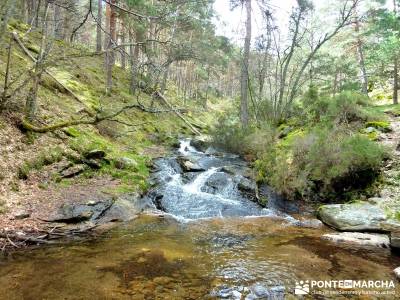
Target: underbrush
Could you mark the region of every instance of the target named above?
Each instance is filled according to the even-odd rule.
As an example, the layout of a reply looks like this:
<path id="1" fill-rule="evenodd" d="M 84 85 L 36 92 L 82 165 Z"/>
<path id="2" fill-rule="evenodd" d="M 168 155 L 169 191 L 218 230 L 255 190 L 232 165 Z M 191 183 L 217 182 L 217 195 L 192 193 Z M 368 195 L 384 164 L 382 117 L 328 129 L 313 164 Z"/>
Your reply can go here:
<path id="1" fill-rule="evenodd" d="M 59 147 L 56 147 L 48 149 L 40 153 L 34 158 L 25 162 L 18 170 L 18 178 L 21 179 L 27 179 L 30 172 L 34 170 L 39 170 L 43 168 L 45 166 L 53 164 L 53 163 L 61 161 L 64 155 L 64 154 L 63 150 Z"/>
<path id="2" fill-rule="evenodd" d="M 377 143 L 373 141 L 369 135 L 362 132 L 366 125 L 385 131 L 389 128 L 388 123 L 384 121 L 375 121 L 382 118 L 381 114 L 367 109 L 370 105 L 369 100 L 360 94 L 345 92 L 334 97 L 319 97 L 314 95 L 314 99 L 307 99 L 302 102 L 304 109 L 289 118 L 278 126 L 266 123 L 260 126 L 243 129 L 239 124 L 238 119 L 233 117 L 220 119 L 219 126 L 212 131 L 215 144 L 229 150 L 253 159 L 254 166 L 257 171 L 259 181 L 266 182 L 278 192 L 289 199 L 305 199 L 319 201 L 328 201 L 337 198 L 344 200 L 350 199 L 352 194 L 370 187 L 379 176 L 382 161 L 388 158 L 387 150 Z"/>

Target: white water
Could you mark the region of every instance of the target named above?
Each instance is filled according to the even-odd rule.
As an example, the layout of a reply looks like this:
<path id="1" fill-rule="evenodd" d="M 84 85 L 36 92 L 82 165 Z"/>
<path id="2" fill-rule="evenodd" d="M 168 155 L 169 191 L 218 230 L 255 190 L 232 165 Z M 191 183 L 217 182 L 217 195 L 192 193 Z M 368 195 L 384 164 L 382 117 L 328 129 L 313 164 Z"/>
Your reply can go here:
<path id="1" fill-rule="evenodd" d="M 173 158 L 161 159 L 158 164 L 159 169 L 158 176 L 164 184 L 159 185 L 158 200 L 162 210 L 173 216 L 181 221 L 188 221 L 200 219 L 222 217 L 259 217 L 263 216 L 283 218 L 290 222 L 291 220 L 284 214 L 278 212 L 273 209 L 262 208 L 256 203 L 246 198 L 238 189 L 238 184 L 243 178 L 241 174 L 231 175 L 220 171 L 220 166 L 239 165 L 246 165 L 240 159 L 228 154 L 214 156 L 198 151 L 190 145 L 190 140 L 182 140 L 178 152 L 185 159 L 203 163 L 208 166 L 206 171 L 202 172 L 190 172 L 186 173 L 179 170 L 176 165 L 178 161 Z"/>
<path id="2" fill-rule="evenodd" d="M 190 145 L 190 140 L 181 140 L 180 143 L 180 147 L 178 151 L 183 155 L 187 155 L 191 153 L 200 153 L 195 148 Z"/>
<path id="3" fill-rule="evenodd" d="M 212 175 L 216 173 L 217 172 L 217 168 L 213 167 L 208 170 L 204 172 L 197 176 L 195 180 L 192 182 L 183 186 L 183 189 L 189 193 L 202 193 L 201 188 L 203 187 L 207 180 Z"/>

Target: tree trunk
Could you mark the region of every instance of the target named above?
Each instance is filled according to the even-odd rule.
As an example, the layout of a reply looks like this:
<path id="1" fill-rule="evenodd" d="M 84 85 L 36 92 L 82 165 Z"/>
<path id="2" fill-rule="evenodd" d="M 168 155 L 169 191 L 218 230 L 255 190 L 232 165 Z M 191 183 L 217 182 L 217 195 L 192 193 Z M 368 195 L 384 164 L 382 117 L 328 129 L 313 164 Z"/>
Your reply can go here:
<path id="1" fill-rule="evenodd" d="M 61 40 L 65 37 L 63 37 L 62 26 L 62 16 L 61 7 L 57 4 L 59 3 L 55 3 L 54 8 L 54 37 Z"/>
<path id="2" fill-rule="evenodd" d="M 356 40 L 358 57 L 360 70 L 361 79 L 362 91 L 365 95 L 368 95 L 368 78 L 366 70 L 364 57 L 363 48 L 363 44 L 361 39 L 359 35 L 360 31 L 360 25 L 358 17 L 356 13 L 355 18 L 355 26 Z"/>
<path id="3" fill-rule="evenodd" d="M 399 81 L 398 72 L 398 60 L 397 53 L 395 53 L 394 62 L 393 76 L 394 80 L 393 87 L 393 104 L 398 104 L 398 92 L 399 86 L 398 79 Z M 397 14 L 397 4 L 396 0 L 393 0 L 393 11 L 396 16 Z"/>
<path id="4" fill-rule="evenodd" d="M 249 73 L 248 75 L 249 61 L 250 50 L 251 36 L 251 0 L 246 0 L 246 11 L 247 15 L 246 26 L 246 33 L 243 53 L 243 57 L 241 69 L 241 103 L 240 116 L 243 127 L 248 127 L 249 118 L 248 113 L 248 81 Z"/>
<path id="5" fill-rule="evenodd" d="M 163 73 L 163 77 L 161 82 L 160 91 L 161 94 L 165 94 L 164 93 L 166 89 L 168 79 L 169 67 L 170 66 L 167 66 L 164 71 Z"/>
<path id="6" fill-rule="evenodd" d="M 138 79 L 138 73 L 139 57 L 140 45 L 136 44 L 138 45 L 131 45 L 130 47 L 131 63 L 131 71 L 130 94 L 134 94 L 138 85 L 137 83 Z M 140 40 L 142 36 L 139 32 L 138 30 L 135 35 L 135 41 L 137 44 Z M 133 35 L 134 34 L 130 33 L 130 40 L 131 44 L 134 40 Z"/>
<path id="7" fill-rule="evenodd" d="M 40 81 L 42 73 L 42 66 L 44 62 L 45 55 L 46 49 L 45 49 L 47 42 L 47 20 L 49 8 L 49 1 L 47 0 L 45 2 L 45 10 L 43 18 L 42 31 L 42 35 L 41 44 L 38 56 L 35 65 L 33 76 L 33 82 L 28 94 L 27 99 L 25 105 L 25 112 L 27 120 L 32 122 L 35 118 L 37 107 L 37 95 Z"/>
<path id="8" fill-rule="evenodd" d="M 104 47 L 104 49 L 107 49 L 109 44 L 110 34 L 110 23 L 111 11 L 110 6 L 107 2 L 106 4 L 106 12 L 105 29 Z"/>
<path id="9" fill-rule="evenodd" d="M 398 62 L 397 58 L 395 58 L 394 62 L 393 77 L 394 75 L 393 92 L 393 104 L 398 104 L 398 91 L 399 87 L 398 80 L 399 80 L 398 73 Z"/>
<path id="10" fill-rule="evenodd" d="M 41 0 L 37 0 L 37 5 L 35 9 L 34 26 L 36 28 L 40 27 L 39 26 L 39 17 L 41 4 Z"/>
<path id="11" fill-rule="evenodd" d="M 102 51 L 102 1 L 104 0 L 98 0 L 98 4 L 97 19 L 96 45 L 96 50 L 98 53 Z"/>
<path id="12" fill-rule="evenodd" d="M 121 65 L 122 69 L 126 70 L 126 47 L 124 46 L 122 46 L 121 51 Z M 121 44 L 125 44 L 125 31 L 124 24 L 121 20 L 120 25 L 120 30 Z"/>
<path id="13" fill-rule="evenodd" d="M 8 22 L 10 18 L 13 13 L 15 7 L 16 1 L 12 1 L 6 1 L 4 5 L 4 10 L 2 15 L 0 15 L 0 16 L 2 20 L 0 31 L 0 41 L 1 41 L 6 30 Z"/>
<path id="14" fill-rule="evenodd" d="M 115 61 L 115 52 L 110 50 L 115 42 L 116 38 L 116 12 L 115 8 L 112 4 L 116 4 L 116 0 L 111 0 L 111 5 L 108 4 L 109 8 L 109 16 L 106 21 L 109 21 L 109 32 L 107 48 L 106 49 L 108 50 L 105 57 L 106 73 L 107 80 L 106 85 L 106 94 L 110 94 L 112 90 L 113 81 L 112 83 L 112 71 Z"/>

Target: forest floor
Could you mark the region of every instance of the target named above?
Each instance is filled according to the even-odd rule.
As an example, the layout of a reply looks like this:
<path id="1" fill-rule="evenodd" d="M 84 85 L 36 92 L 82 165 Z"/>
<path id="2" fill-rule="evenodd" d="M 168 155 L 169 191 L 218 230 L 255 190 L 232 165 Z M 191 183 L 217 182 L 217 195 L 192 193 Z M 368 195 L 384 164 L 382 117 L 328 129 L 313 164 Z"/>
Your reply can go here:
<path id="1" fill-rule="evenodd" d="M 380 143 L 389 148 L 392 155 L 390 159 L 383 169 L 383 183 L 379 192 L 379 196 L 381 199 L 379 206 L 385 209 L 386 213 L 390 214 L 397 219 L 400 217 L 400 149 L 400 115 L 392 110 L 386 111 L 386 115 L 390 124 L 391 131 L 386 133 L 382 133 L 379 139 Z"/>

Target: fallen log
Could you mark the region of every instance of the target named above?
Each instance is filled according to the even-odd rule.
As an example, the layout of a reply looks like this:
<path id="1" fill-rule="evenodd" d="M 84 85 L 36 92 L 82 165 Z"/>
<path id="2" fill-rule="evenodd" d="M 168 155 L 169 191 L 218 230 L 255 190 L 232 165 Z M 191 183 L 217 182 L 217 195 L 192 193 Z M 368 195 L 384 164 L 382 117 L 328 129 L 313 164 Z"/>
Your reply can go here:
<path id="1" fill-rule="evenodd" d="M 186 125 L 188 125 L 188 126 L 194 134 L 201 135 L 200 131 L 199 131 L 185 118 L 183 116 L 179 111 L 173 108 L 173 107 L 161 93 L 157 91 L 157 92 L 153 93 L 155 94 L 153 95 L 163 101 L 166 106 L 172 111 L 182 120 L 183 120 Z"/>

